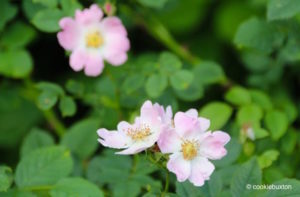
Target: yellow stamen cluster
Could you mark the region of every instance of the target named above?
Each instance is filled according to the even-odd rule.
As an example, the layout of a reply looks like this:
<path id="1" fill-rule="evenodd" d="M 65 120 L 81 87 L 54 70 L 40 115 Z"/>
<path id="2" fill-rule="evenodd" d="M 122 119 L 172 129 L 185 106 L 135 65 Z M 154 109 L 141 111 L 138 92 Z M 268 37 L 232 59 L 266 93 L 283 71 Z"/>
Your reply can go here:
<path id="1" fill-rule="evenodd" d="M 100 47 L 103 43 L 104 41 L 102 35 L 97 31 L 92 33 L 87 34 L 86 39 L 86 43 L 87 47 L 96 48 Z"/>
<path id="2" fill-rule="evenodd" d="M 185 140 L 181 145 L 182 150 L 184 159 L 187 160 L 191 160 L 196 157 L 198 150 L 198 143 L 197 141 L 189 140 Z"/>
<path id="3" fill-rule="evenodd" d="M 127 131 L 127 135 L 131 137 L 134 141 L 138 141 L 143 140 L 143 139 L 151 134 L 151 130 L 149 126 L 145 125 L 141 125 L 141 126 L 135 129 L 129 128 Z"/>

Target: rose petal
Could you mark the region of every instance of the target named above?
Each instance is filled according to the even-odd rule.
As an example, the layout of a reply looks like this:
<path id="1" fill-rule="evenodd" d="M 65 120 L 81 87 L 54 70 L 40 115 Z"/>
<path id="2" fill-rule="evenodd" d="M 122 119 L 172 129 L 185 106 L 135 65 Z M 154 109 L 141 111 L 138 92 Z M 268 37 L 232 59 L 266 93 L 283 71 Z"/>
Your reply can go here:
<path id="1" fill-rule="evenodd" d="M 201 186 L 203 185 L 205 180 L 209 180 L 210 175 L 211 175 L 215 168 L 213 164 L 206 158 L 202 157 L 198 157 L 194 159 L 191 164 L 191 175 L 189 178 L 190 181 L 196 186 Z"/>
<path id="2" fill-rule="evenodd" d="M 102 57 L 98 55 L 89 55 L 89 57 L 87 59 L 84 71 L 87 76 L 95 76 L 93 77 L 100 75 L 102 72 L 104 67 L 104 63 Z"/>
<path id="3" fill-rule="evenodd" d="M 69 17 L 64 17 L 66 18 L 62 18 L 59 22 L 60 27 L 62 28 L 62 31 L 57 34 L 58 41 L 61 46 L 65 49 L 68 50 L 72 50 L 76 48 L 78 46 L 80 37 L 80 29 L 78 25 L 73 19 Z"/>
<path id="4" fill-rule="evenodd" d="M 183 182 L 186 180 L 187 180 L 191 173 L 191 163 L 183 158 L 182 154 L 180 153 L 175 153 L 171 155 L 170 154 L 170 158 L 167 164 L 167 169 L 172 172 L 176 174 L 177 179 L 179 182 Z"/>
<path id="5" fill-rule="evenodd" d="M 158 139 L 157 143 L 162 153 L 167 154 L 165 153 L 170 153 L 179 152 L 181 149 L 181 140 L 179 136 L 174 129 L 166 127 L 167 128 L 164 128 Z"/>
<path id="6" fill-rule="evenodd" d="M 72 52 L 70 58 L 70 64 L 71 68 L 75 71 L 79 71 L 83 69 L 86 62 L 87 56 L 87 54 L 82 50 L 76 50 Z"/>
<path id="7" fill-rule="evenodd" d="M 212 133 L 209 133 L 200 143 L 200 154 L 210 159 L 216 160 L 214 159 L 220 159 L 226 155 L 227 154 L 227 150 L 223 147 L 229 142 L 230 138 L 230 137 L 227 133 L 220 131 L 216 131 Z"/>
<path id="8" fill-rule="evenodd" d="M 102 145 L 107 147 L 120 149 L 123 148 L 128 148 L 131 143 L 128 137 L 126 137 L 123 133 L 116 131 L 109 131 L 105 129 L 99 129 L 97 132 L 100 138 L 98 140 Z"/>
<path id="9" fill-rule="evenodd" d="M 81 11 L 82 10 L 76 10 L 75 16 L 75 20 L 80 23 L 86 25 L 92 23 L 100 22 L 101 18 L 103 17 L 103 13 L 101 9 L 95 4 L 94 4 L 90 6 L 90 8 L 85 9 Z"/>

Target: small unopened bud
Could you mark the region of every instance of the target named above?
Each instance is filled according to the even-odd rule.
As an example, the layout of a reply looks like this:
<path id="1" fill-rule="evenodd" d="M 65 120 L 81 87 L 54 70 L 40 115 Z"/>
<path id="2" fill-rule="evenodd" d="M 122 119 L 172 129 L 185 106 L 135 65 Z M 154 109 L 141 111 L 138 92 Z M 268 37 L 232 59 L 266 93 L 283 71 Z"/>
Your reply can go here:
<path id="1" fill-rule="evenodd" d="M 107 1 L 104 5 L 104 10 L 105 14 L 108 14 L 106 15 L 111 16 L 115 14 L 116 10 L 115 4 L 114 6 L 112 3 L 108 2 Z"/>

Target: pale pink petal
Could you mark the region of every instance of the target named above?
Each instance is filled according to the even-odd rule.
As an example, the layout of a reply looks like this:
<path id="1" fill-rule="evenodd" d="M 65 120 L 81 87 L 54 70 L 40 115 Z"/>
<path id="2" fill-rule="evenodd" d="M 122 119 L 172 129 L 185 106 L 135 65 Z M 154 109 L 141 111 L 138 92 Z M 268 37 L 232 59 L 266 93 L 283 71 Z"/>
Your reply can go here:
<path id="1" fill-rule="evenodd" d="M 135 143 L 133 144 L 128 148 L 122 151 L 118 152 L 116 152 L 116 154 L 125 155 L 129 155 L 136 154 L 143 151 L 152 146 L 155 142 L 151 144 L 147 143 Z"/>
<path id="2" fill-rule="evenodd" d="M 198 118 L 198 119 L 200 123 L 199 122 L 200 128 L 200 130 L 204 132 L 205 131 L 207 131 L 210 126 L 210 120 L 202 117 Z"/>
<path id="3" fill-rule="evenodd" d="M 105 38 L 105 53 L 108 57 L 109 56 L 113 54 L 116 54 L 126 52 L 130 49 L 130 43 L 128 38 L 124 36 L 120 35 L 106 35 Z"/>
<path id="4" fill-rule="evenodd" d="M 70 58 L 70 64 L 71 68 L 75 71 L 79 71 L 82 70 L 86 62 L 87 58 L 87 54 L 82 50 L 76 50 L 72 52 Z"/>
<path id="5" fill-rule="evenodd" d="M 173 116 L 172 107 L 171 106 L 167 106 L 166 111 L 166 115 L 169 120 L 171 120 Z"/>
<path id="6" fill-rule="evenodd" d="M 101 18 L 103 17 L 103 13 L 101 9 L 95 4 L 94 4 L 89 7 L 91 8 L 87 8 L 81 11 L 82 10 L 76 10 L 75 16 L 75 20 L 80 23 L 83 24 L 87 25 L 87 24 L 100 22 Z"/>
<path id="7" fill-rule="evenodd" d="M 121 149 L 121 148 L 125 148 L 129 147 L 130 143 L 131 143 L 129 138 L 122 133 L 117 131 L 109 131 L 105 129 L 99 129 L 97 132 L 100 138 L 98 140 L 102 145 L 107 147 Z"/>
<path id="8" fill-rule="evenodd" d="M 185 112 L 186 114 L 187 115 L 194 118 L 198 118 L 198 111 L 195 109 L 191 109 Z"/>
<path id="9" fill-rule="evenodd" d="M 94 77 L 100 75 L 102 72 L 104 67 L 104 63 L 102 57 L 98 55 L 89 55 L 88 59 L 87 57 L 85 68 L 84 71 L 87 76 L 92 76 Z"/>
<path id="10" fill-rule="evenodd" d="M 119 132 L 122 132 L 126 134 L 126 133 L 130 127 L 131 129 L 132 127 L 132 125 L 125 121 L 121 121 L 118 125 L 117 128 Z"/>
<path id="11" fill-rule="evenodd" d="M 181 112 L 177 112 L 175 115 L 174 119 L 174 123 L 176 131 L 181 137 L 185 137 L 189 135 L 193 135 L 194 133 L 198 132 L 199 126 L 199 122 L 197 117 L 192 117 L 188 115 L 185 113 Z"/>
<path id="12" fill-rule="evenodd" d="M 191 175 L 189 178 L 190 182 L 191 182 L 196 186 L 201 186 L 203 185 L 205 180 L 208 180 L 215 168 L 213 164 L 206 158 L 202 157 L 198 157 L 194 159 L 191 164 Z"/>
<path id="13" fill-rule="evenodd" d="M 154 124 L 160 124 L 161 118 L 159 117 L 159 113 L 157 112 L 152 104 L 152 102 L 148 100 L 149 101 L 144 102 L 144 103 L 141 108 L 141 115 L 140 117 L 142 120 L 143 121 Z M 153 125 L 152 125 L 150 126 L 155 126 Z"/>
<path id="14" fill-rule="evenodd" d="M 179 182 L 183 182 L 188 179 L 188 178 L 191 174 L 191 162 L 184 159 L 181 153 L 175 153 L 171 155 L 170 154 L 170 158 L 167 164 L 167 169 L 172 172 L 176 174 L 177 179 Z"/>
<path id="15" fill-rule="evenodd" d="M 71 18 L 69 17 L 64 17 L 66 18 L 62 18 L 59 22 L 60 27 L 62 28 L 62 31 L 57 34 L 57 36 L 59 43 L 63 48 L 67 50 L 71 50 L 75 49 L 79 42 L 80 36 L 80 28 L 76 22 Z"/>
<path id="16" fill-rule="evenodd" d="M 181 140 L 179 136 L 175 131 L 176 130 L 167 127 L 165 128 L 164 128 L 158 139 L 157 143 L 162 153 L 167 154 L 165 153 L 170 153 L 179 152 L 181 149 Z"/>
<path id="17" fill-rule="evenodd" d="M 220 159 L 226 155 L 227 153 L 226 149 L 224 147 L 229 141 L 230 140 L 230 136 L 226 133 L 221 131 L 216 131 L 206 136 L 200 143 L 200 154 L 210 159 Z"/>
<path id="18" fill-rule="evenodd" d="M 125 63 L 127 59 L 128 58 L 126 53 L 124 52 L 125 53 L 120 53 L 113 55 L 114 54 L 110 54 L 110 56 L 105 56 L 105 60 L 109 63 L 114 66 L 119 66 Z"/>
<path id="19" fill-rule="evenodd" d="M 127 36 L 127 32 L 120 19 L 116 17 L 107 17 L 102 20 L 100 25 L 103 30 L 108 34 L 113 34 L 122 35 L 126 37 Z"/>

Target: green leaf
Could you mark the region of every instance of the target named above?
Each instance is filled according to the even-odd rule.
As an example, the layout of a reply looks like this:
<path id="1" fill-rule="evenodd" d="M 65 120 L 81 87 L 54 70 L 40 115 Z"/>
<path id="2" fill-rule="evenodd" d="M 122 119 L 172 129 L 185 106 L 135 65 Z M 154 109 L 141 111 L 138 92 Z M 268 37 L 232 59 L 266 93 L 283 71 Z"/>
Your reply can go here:
<path id="1" fill-rule="evenodd" d="M 4 28 L 7 22 L 8 22 L 16 16 L 17 12 L 17 7 L 15 5 L 11 4 L 9 0 L 1 0 L 0 3 L 0 31 Z"/>
<path id="2" fill-rule="evenodd" d="M 92 159 L 87 169 L 87 178 L 98 185 L 108 184 L 111 189 L 114 196 L 137 196 L 140 192 L 142 188 L 147 188 L 147 190 L 161 190 L 161 182 L 157 181 L 146 175 L 157 169 L 145 164 L 146 164 L 145 157 L 139 158 L 139 155 L 135 156 L 135 166 L 132 166 L 132 159 L 128 156 L 123 156 L 121 157 L 117 155 L 111 150 L 106 150 L 103 154 Z"/>
<path id="3" fill-rule="evenodd" d="M 30 73 L 32 69 L 33 65 L 32 59 L 30 55 L 27 51 L 23 50 L 15 50 L 13 51 L 9 51 L 1 52 L 0 55 L 0 74 L 2 74 L 5 76 L 15 78 L 23 78 L 27 77 Z"/>
<path id="4" fill-rule="evenodd" d="M 43 91 L 53 92 L 54 93 L 59 96 L 63 96 L 64 94 L 64 90 L 58 85 L 54 83 L 48 82 L 40 82 L 36 84 L 35 87 Z"/>
<path id="5" fill-rule="evenodd" d="M 272 52 L 274 47 L 281 45 L 284 37 L 273 25 L 266 22 L 258 19 L 256 18 L 251 18 L 240 25 L 235 36 L 234 43 L 240 48 L 256 49 L 257 50 L 264 53 L 268 54 Z"/>
<path id="6" fill-rule="evenodd" d="M 0 86 L 0 130 L 0 146 L 13 149 L 18 146 L 18 145 L 28 131 L 34 126 L 41 123 L 40 122 L 42 119 L 42 114 L 37 108 L 35 104 L 23 98 L 23 96 L 19 89 L 11 85 L 5 86 L 3 82 Z"/>
<path id="7" fill-rule="evenodd" d="M 70 155 L 70 152 L 63 147 L 54 146 L 52 147 L 47 147 L 38 149 L 23 157 L 17 167 L 15 180 L 18 187 L 25 188 L 55 184 L 60 179 L 67 176 L 71 173 L 73 164 L 72 159 Z"/>
<path id="8" fill-rule="evenodd" d="M 8 27 L 1 38 L 1 44 L 6 47 L 9 48 L 20 48 L 25 46 L 32 41 L 35 36 L 35 32 L 33 28 L 26 24 L 22 22 L 19 21 L 12 24 L 12 25 Z M 19 33 L 22 32 L 22 34 Z"/>
<path id="9" fill-rule="evenodd" d="M 258 125 L 253 125 L 252 127 L 254 134 L 255 139 L 259 139 L 269 136 L 269 132 L 266 130 L 262 128 Z"/>
<path id="10" fill-rule="evenodd" d="M 191 84 L 194 78 L 194 76 L 192 72 L 188 70 L 179 70 L 170 77 L 170 81 L 173 88 L 177 90 L 186 90 Z"/>
<path id="11" fill-rule="evenodd" d="M 265 181 L 268 183 L 272 183 L 272 182 L 280 180 L 285 178 L 285 176 L 278 167 L 272 166 L 271 167 L 264 169 L 264 173 L 263 173 Z"/>
<path id="12" fill-rule="evenodd" d="M 268 71 L 266 70 L 271 69 L 273 64 L 274 64 L 274 60 L 268 55 L 258 51 L 254 50 L 246 50 L 240 55 L 242 55 L 242 59 L 246 68 L 251 71 L 256 73 L 261 72 Z"/>
<path id="13" fill-rule="evenodd" d="M 199 188 L 194 186 L 193 184 L 188 181 L 186 181 L 182 183 L 180 183 L 176 181 L 176 194 L 177 194 L 181 197 L 203 197 L 205 196 Z"/>
<path id="14" fill-rule="evenodd" d="M 138 195 L 140 191 L 140 186 L 138 182 L 130 181 L 129 181 L 125 183 L 127 184 L 117 182 L 115 183 L 113 191 L 113 196 L 117 197 L 132 196 L 134 197 Z"/>
<path id="15" fill-rule="evenodd" d="M 138 2 L 147 7 L 159 9 L 159 8 L 163 8 L 164 6 L 168 1 L 169 0 L 154 0 L 156 1 L 150 0 L 138 0 Z"/>
<path id="16" fill-rule="evenodd" d="M 172 53 L 168 52 L 164 52 L 160 54 L 159 59 L 160 71 L 165 74 L 170 75 L 171 75 L 177 71 L 182 67 L 182 63 L 179 58 Z"/>
<path id="17" fill-rule="evenodd" d="M 61 112 L 63 117 L 72 116 L 76 113 L 77 107 L 75 102 L 72 97 L 66 96 L 62 98 L 61 99 L 59 104 L 59 108 Z"/>
<path id="18" fill-rule="evenodd" d="M 239 105 L 238 106 L 247 104 L 251 103 L 251 96 L 248 90 L 242 87 L 236 86 L 234 87 L 232 87 L 225 95 L 225 100 L 235 105 Z"/>
<path id="19" fill-rule="evenodd" d="M 261 169 L 267 168 L 267 167 L 271 166 L 274 161 L 276 161 L 279 156 L 280 153 L 276 150 L 268 150 L 266 151 L 258 157 L 258 162 Z"/>
<path id="20" fill-rule="evenodd" d="M 126 94 L 131 94 L 135 91 L 142 87 L 143 86 L 145 81 L 145 77 L 143 75 L 139 74 L 132 74 L 134 75 L 129 75 L 125 80 L 121 87 L 121 88 L 124 92 Z"/>
<path id="21" fill-rule="evenodd" d="M 281 138 L 280 145 L 280 150 L 286 154 L 292 154 L 295 148 L 297 143 L 298 131 L 292 128 L 289 128 L 285 135 Z"/>
<path id="22" fill-rule="evenodd" d="M 269 96 L 265 93 L 263 91 L 257 90 L 250 90 L 250 94 L 251 96 L 252 102 L 256 104 L 263 109 L 268 110 L 272 109 L 272 103 Z"/>
<path id="23" fill-rule="evenodd" d="M 253 196 L 255 191 L 256 190 L 247 189 L 248 187 L 246 186 L 250 185 L 254 185 L 261 184 L 262 174 L 262 173 L 257 162 L 256 158 L 253 158 L 248 161 L 240 166 L 233 175 L 231 183 L 231 193 L 233 197 L 244 197 Z"/>
<path id="24" fill-rule="evenodd" d="M 71 79 L 67 81 L 66 86 L 67 91 L 71 93 L 72 94 L 79 96 L 83 96 L 85 89 L 83 83 L 82 83 L 78 81 L 76 81 L 72 79 Z"/>
<path id="25" fill-rule="evenodd" d="M 250 126 L 253 126 L 257 124 L 263 117 L 263 113 L 260 107 L 256 106 L 258 105 L 250 104 L 252 105 L 247 105 L 240 108 L 237 113 L 237 121 L 240 126 L 242 126 L 245 124 L 250 124 Z"/>
<path id="26" fill-rule="evenodd" d="M 97 148 L 97 135 L 96 131 L 97 131 L 99 125 L 98 121 L 91 119 L 87 119 L 76 123 L 72 127 L 68 129 L 67 133 L 63 136 L 61 143 L 62 144 L 69 148 L 73 153 L 81 159 L 84 159 L 92 155 Z"/>
<path id="27" fill-rule="evenodd" d="M 207 182 L 203 185 L 204 186 L 199 188 L 205 196 L 206 197 L 211 197 L 220 196 L 221 194 L 222 189 L 223 185 L 221 177 L 221 174 L 217 171 L 215 171 L 211 176 L 208 182 Z"/>
<path id="28" fill-rule="evenodd" d="M 80 10 L 82 9 L 82 5 L 76 0 L 60 0 L 60 2 L 62 9 L 66 15 L 71 16 L 73 16 L 75 12 L 75 10 L 80 9 Z"/>
<path id="29" fill-rule="evenodd" d="M 5 192 L 9 189 L 13 182 L 13 176 L 12 169 L 6 166 L 0 166 L 0 192 Z"/>
<path id="30" fill-rule="evenodd" d="M 45 9 L 38 11 L 36 15 L 33 17 L 32 22 L 39 30 L 47 32 L 56 32 L 60 29 L 59 24 L 58 25 L 60 19 L 64 16 L 63 12 L 61 10 L 54 8 L 56 9 Z"/>
<path id="31" fill-rule="evenodd" d="M 15 188 L 13 189 L 9 189 L 8 191 L 4 192 L 0 192 L 1 197 L 37 197 L 34 193 L 27 191 L 25 191 L 19 190 Z"/>
<path id="32" fill-rule="evenodd" d="M 132 159 L 128 156 L 124 156 L 120 157 L 120 156 L 113 154 L 115 153 L 111 150 L 106 150 L 101 156 L 97 156 L 92 159 L 88 166 L 87 171 L 87 178 L 98 185 L 102 185 L 107 183 L 112 184 L 114 184 L 118 182 L 123 182 L 127 181 L 128 177 L 129 177 L 132 164 Z"/>
<path id="33" fill-rule="evenodd" d="M 57 102 L 58 101 L 58 97 L 57 94 L 51 91 L 45 91 L 41 93 L 38 98 L 37 104 L 40 109 L 44 110 L 48 110 L 52 108 Z"/>
<path id="34" fill-rule="evenodd" d="M 188 88 L 183 90 L 179 90 L 175 89 L 175 93 L 177 96 L 179 98 L 185 101 L 194 101 L 203 97 L 204 91 L 204 89 L 202 85 L 200 84 L 196 84 L 195 81 L 196 81 L 194 77 L 194 80 Z"/>
<path id="35" fill-rule="evenodd" d="M 33 3 L 33 1 L 31 0 L 23 0 L 22 3 L 22 9 L 24 13 L 28 20 L 29 18 L 30 22 L 34 16 L 35 16 L 37 12 L 40 12 L 38 11 L 48 8 L 44 5 L 39 3 Z"/>
<path id="36" fill-rule="evenodd" d="M 35 150 L 40 148 L 54 145 L 54 140 L 52 136 L 46 131 L 37 128 L 33 128 L 24 139 L 21 148 L 21 156 L 23 157 L 27 155 L 31 152 Z"/>
<path id="37" fill-rule="evenodd" d="M 145 87 L 147 93 L 150 97 L 155 98 L 159 97 L 163 92 L 167 86 L 168 84 L 168 80 L 166 76 L 159 74 L 153 74 L 148 78 L 146 82 Z"/>
<path id="38" fill-rule="evenodd" d="M 102 192 L 97 186 L 90 182 L 82 178 L 65 178 L 58 181 L 58 182 L 50 192 L 51 197 L 72 197 L 79 196 L 98 197 L 102 197 L 104 196 Z"/>
<path id="39" fill-rule="evenodd" d="M 265 192 L 264 195 L 261 196 L 266 197 L 295 197 L 300 196 L 300 181 L 295 179 L 288 179 L 287 178 L 271 183 L 276 186 L 275 187 L 276 189 L 270 189 Z M 284 187 L 281 190 L 280 188 Z M 278 187 L 279 189 L 277 189 Z"/>
<path id="40" fill-rule="evenodd" d="M 48 7 L 53 8 L 57 6 L 58 2 L 58 0 L 32 0 L 33 3 L 39 3 Z"/>
<path id="41" fill-rule="evenodd" d="M 221 129 L 228 121 L 231 116 L 232 112 L 232 108 L 228 105 L 226 103 L 218 102 L 211 102 L 207 104 L 202 108 L 201 109 L 199 114 L 204 117 L 208 118 L 211 122 L 210 129 L 213 130 Z"/>
<path id="42" fill-rule="evenodd" d="M 214 62 L 207 61 L 203 61 L 193 69 L 193 72 L 196 77 L 197 75 L 196 79 L 197 83 L 206 84 L 211 84 L 220 82 L 224 80 L 225 78 L 225 76 L 223 70 L 221 66 Z"/>
<path id="43" fill-rule="evenodd" d="M 270 132 L 271 134 L 272 139 L 277 140 L 281 138 L 286 132 L 288 128 L 288 119 L 286 115 L 280 111 L 276 110 L 272 110 L 268 112 L 267 113 L 264 120 L 266 126 Z"/>
<path id="44" fill-rule="evenodd" d="M 287 19 L 292 17 L 299 13 L 300 13 L 300 6 L 299 1 L 295 0 L 269 0 L 267 8 L 267 16 L 268 20 L 272 21 L 273 20 L 283 19 Z"/>

